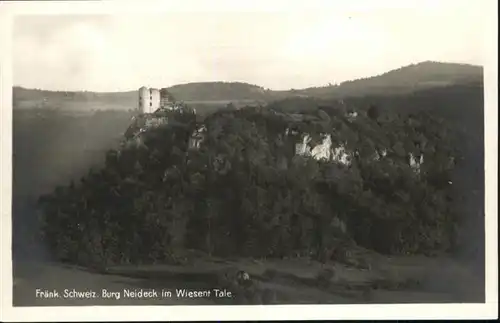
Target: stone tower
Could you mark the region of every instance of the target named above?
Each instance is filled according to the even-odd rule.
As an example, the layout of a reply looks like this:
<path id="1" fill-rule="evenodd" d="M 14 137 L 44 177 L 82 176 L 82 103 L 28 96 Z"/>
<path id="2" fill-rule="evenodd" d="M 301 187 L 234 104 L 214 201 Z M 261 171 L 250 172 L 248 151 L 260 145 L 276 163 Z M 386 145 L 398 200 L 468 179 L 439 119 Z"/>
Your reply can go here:
<path id="1" fill-rule="evenodd" d="M 139 88 L 139 104 L 138 108 L 141 113 L 152 113 L 160 108 L 160 92 L 158 89 L 143 87 Z"/>

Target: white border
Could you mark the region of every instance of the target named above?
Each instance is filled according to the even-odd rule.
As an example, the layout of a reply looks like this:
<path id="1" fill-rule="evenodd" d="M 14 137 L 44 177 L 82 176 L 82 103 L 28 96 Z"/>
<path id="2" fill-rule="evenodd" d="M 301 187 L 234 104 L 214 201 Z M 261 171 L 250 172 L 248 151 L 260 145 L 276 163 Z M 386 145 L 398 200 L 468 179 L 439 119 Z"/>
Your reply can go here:
<path id="1" fill-rule="evenodd" d="M 154 6 L 154 12 L 165 11 L 255 11 L 300 10 L 326 7 L 339 2 L 334 0 L 310 0 L 306 1 L 288 0 L 258 0 L 246 1 L 224 0 L 185 0 L 157 1 L 153 0 L 121 1 L 79 2 L 68 1 L 38 2 L 33 1 L 0 3 L 0 95 L 1 99 L 0 116 L 0 173 L 1 255 L 2 259 L 1 280 L 1 321 L 117 321 L 122 320 L 135 321 L 166 320 L 172 321 L 201 320 L 242 320 L 375 319 L 454 319 L 493 318 L 498 317 L 498 298 L 497 209 L 498 91 L 498 17 L 498 4 L 496 0 L 484 0 L 491 4 L 490 15 L 483 18 L 489 27 L 485 35 L 489 45 L 484 72 L 485 76 L 485 153 L 486 190 L 485 195 L 486 229 L 486 304 L 438 304 L 426 305 L 418 304 L 396 305 L 293 305 L 259 306 L 145 306 L 140 308 L 131 306 L 51 307 L 12 307 L 11 224 L 11 189 L 12 177 L 11 166 L 12 102 L 11 29 L 12 17 L 21 14 L 139 14 L 153 12 L 150 8 Z M 442 2 L 435 0 L 396 0 L 390 1 L 352 0 L 343 2 L 348 10 L 368 10 L 384 7 L 400 7 L 426 6 L 430 8 Z"/>

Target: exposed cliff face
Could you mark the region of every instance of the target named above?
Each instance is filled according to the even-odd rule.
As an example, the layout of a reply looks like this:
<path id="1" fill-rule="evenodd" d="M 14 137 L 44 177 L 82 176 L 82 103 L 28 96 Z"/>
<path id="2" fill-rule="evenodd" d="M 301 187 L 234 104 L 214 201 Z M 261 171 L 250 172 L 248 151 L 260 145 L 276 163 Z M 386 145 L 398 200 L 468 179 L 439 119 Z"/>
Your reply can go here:
<path id="1" fill-rule="evenodd" d="M 189 143 L 189 148 L 194 149 L 199 149 L 202 142 L 205 140 L 207 129 L 205 125 L 200 125 L 192 134 Z"/>
<path id="2" fill-rule="evenodd" d="M 152 113 L 140 113 L 132 118 L 130 125 L 125 132 L 125 143 L 136 142 L 140 142 L 142 134 L 146 133 L 148 130 L 160 127 L 161 126 L 173 121 L 173 115 L 178 114 L 195 114 L 195 110 L 179 104 L 171 103 L 164 107 L 158 109 Z"/>
<path id="3" fill-rule="evenodd" d="M 139 114 L 141 115 L 133 116 L 131 124 L 128 128 L 125 133 L 125 139 L 132 139 L 138 137 L 142 133 L 146 132 L 149 129 L 157 127 L 168 122 L 168 118 L 164 116 L 157 116 L 153 114 Z"/>

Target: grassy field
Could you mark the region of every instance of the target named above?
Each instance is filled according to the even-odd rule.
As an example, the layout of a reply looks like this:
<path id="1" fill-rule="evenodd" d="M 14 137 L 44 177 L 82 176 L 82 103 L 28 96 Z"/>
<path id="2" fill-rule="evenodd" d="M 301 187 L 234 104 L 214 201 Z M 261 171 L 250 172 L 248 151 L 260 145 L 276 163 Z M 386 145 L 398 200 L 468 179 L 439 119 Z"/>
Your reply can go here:
<path id="1" fill-rule="evenodd" d="M 390 258 L 364 254 L 361 258 L 370 263 L 370 269 L 362 268 L 340 261 L 323 264 L 300 259 L 290 260 L 220 259 L 208 258 L 198 255 L 183 265 L 175 266 L 169 265 L 129 266 L 109 268 L 104 272 L 90 272 L 84 269 L 47 262 L 18 262 L 14 278 L 14 291 L 13 298 L 15 306 L 119 305 L 181 305 L 282 304 L 330 304 L 439 303 L 482 302 L 484 297 L 480 279 L 467 267 L 449 258 L 437 258 L 407 257 Z M 43 299 L 35 297 L 35 288 L 61 291 L 67 289 L 100 293 L 102 289 L 121 293 L 122 299 L 98 297 L 94 299 Z M 216 289 L 230 291 L 233 296 L 224 298 L 209 297 L 189 298 L 176 295 L 178 289 L 204 291 Z M 155 290 L 159 293 L 163 290 L 172 291 L 172 296 L 166 298 L 158 297 L 148 300 L 123 298 L 123 289 L 148 291 Z M 238 269 L 249 273 L 252 283 L 250 287 L 242 287 L 225 277 L 233 275 Z"/>

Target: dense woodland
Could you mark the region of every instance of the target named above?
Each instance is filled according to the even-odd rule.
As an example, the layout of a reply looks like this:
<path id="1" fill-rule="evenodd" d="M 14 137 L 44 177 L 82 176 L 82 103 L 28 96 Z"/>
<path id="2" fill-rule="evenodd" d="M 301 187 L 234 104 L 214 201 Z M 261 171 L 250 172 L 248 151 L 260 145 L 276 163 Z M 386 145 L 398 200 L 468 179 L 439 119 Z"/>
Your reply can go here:
<path id="1" fill-rule="evenodd" d="M 293 257 L 306 256 L 325 261 L 346 245 L 357 245 L 388 254 L 429 254 L 439 250 L 450 251 L 455 246 L 457 225 L 461 217 L 458 200 L 462 198 L 450 184 L 465 157 L 481 160 L 482 156 L 468 156 L 467 143 L 480 141 L 482 137 L 482 85 L 466 85 L 434 89 L 401 96 L 351 98 L 344 101 L 294 98 L 272 103 L 265 107 L 250 107 L 238 110 L 227 108 L 197 119 L 193 113 L 171 112 L 169 124 L 145 132 L 141 145 L 126 145 L 107 151 L 103 165 L 92 168 L 86 175 L 40 198 L 45 239 L 58 259 L 75 263 L 98 266 L 122 263 L 147 263 L 176 261 L 177 252 L 187 248 L 200 250 L 218 256 L 265 257 Z M 334 147 L 343 147 L 350 162 L 346 164 L 335 160 L 319 160 L 295 154 L 295 145 L 307 133 L 317 144 L 329 134 Z M 199 149 L 189 149 L 189 136 L 202 126 L 206 127 L 205 138 Z M 410 161 L 424 155 L 424 161 L 418 168 Z"/>

